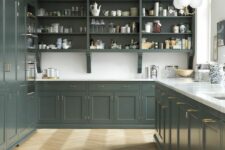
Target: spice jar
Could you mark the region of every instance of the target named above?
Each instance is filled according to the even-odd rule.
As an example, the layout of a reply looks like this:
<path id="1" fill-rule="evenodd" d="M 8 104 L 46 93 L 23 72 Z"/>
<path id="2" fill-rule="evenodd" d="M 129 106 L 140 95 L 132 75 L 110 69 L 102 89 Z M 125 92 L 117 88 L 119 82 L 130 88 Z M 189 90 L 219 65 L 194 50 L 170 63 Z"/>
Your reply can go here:
<path id="1" fill-rule="evenodd" d="M 153 24 L 153 32 L 158 33 L 162 32 L 161 31 L 161 28 L 162 24 L 161 26 L 160 20 L 155 20 Z"/>

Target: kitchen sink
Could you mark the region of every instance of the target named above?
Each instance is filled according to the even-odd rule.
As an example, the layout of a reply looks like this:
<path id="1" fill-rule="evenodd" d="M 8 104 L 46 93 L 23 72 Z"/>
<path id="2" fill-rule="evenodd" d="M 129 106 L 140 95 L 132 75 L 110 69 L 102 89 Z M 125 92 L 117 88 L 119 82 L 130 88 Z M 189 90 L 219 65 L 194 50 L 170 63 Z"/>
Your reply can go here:
<path id="1" fill-rule="evenodd" d="M 225 100 L 225 96 L 220 97 L 218 96 L 214 97 L 213 98 L 220 100 Z"/>
<path id="2" fill-rule="evenodd" d="M 224 100 L 225 102 L 225 93 L 204 93 L 204 94 L 213 98 L 216 100 L 222 100 L 223 101 Z"/>

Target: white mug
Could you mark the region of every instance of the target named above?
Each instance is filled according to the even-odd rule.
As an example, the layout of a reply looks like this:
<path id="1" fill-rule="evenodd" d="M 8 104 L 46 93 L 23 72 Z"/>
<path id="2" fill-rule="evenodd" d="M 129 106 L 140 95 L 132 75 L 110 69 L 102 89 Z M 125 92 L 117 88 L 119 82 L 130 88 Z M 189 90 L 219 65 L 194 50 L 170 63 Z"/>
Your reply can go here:
<path id="1" fill-rule="evenodd" d="M 121 10 L 117 10 L 117 16 L 122 16 L 122 11 Z"/>

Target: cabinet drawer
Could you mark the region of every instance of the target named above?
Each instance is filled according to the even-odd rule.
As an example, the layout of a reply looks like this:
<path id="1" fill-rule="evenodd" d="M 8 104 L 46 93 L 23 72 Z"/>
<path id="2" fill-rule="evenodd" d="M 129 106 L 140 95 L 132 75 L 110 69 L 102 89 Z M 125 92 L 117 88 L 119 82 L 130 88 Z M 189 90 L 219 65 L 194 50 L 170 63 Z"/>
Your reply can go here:
<path id="1" fill-rule="evenodd" d="M 117 91 L 131 91 L 129 90 L 135 91 L 139 90 L 139 85 L 135 83 L 134 84 L 132 83 L 123 83 L 125 84 L 121 83 L 93 83 L 95 84 L 90 84 L 90 90 L 93 91 L 101 91 L 99 90 L 104 91 L 111 90 L 115 91 L 119 90 Z"/>
<path id="2" fill-rule="evenodd" d="M 79 83 L 81 82 L 75 83 L 76 82 L 69 83 L 71 82 L 56 83 L 52 83 L 46 82 L 48 83 L 42 83 L 38 84 L 38 90 L 40 91 L 44 91 L 48 90 L 52 91 L 56 90 L 65 91 L 71 91 L 69 90 L 73 91 L 75 90 L 77 91 L 81 91 L 86 90 L 86 84 L 84 83 Z"/>
<path id="3" fill-rule="evenodd" d="M 84 83 L 64 83 L 66 84 L 62 84 L 60 88 L 62 90 L 66 90 L 67 91 L 71 90 L 82 91 L 86 90 L 86 84 Z"/>

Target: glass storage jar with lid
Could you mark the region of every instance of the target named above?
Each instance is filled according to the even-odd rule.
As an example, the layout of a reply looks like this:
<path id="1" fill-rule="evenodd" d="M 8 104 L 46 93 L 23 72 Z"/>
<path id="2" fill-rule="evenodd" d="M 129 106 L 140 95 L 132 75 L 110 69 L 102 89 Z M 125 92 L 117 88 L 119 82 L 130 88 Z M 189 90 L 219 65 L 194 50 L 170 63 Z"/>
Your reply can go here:
<path id="1" fill-rule="evenodd" d="M 160 20 L 155 20 L 153 23 L 153 31 L 156 33 L 160 33 L 161 32 L 161 28 L 162 26 L 160 22 Z"/>

